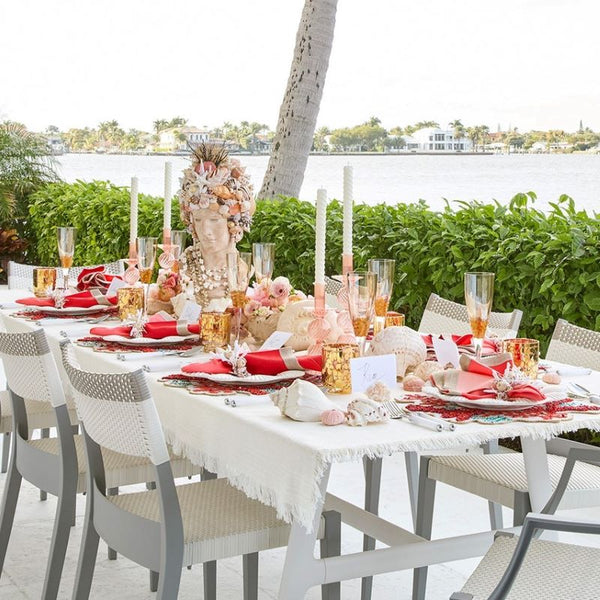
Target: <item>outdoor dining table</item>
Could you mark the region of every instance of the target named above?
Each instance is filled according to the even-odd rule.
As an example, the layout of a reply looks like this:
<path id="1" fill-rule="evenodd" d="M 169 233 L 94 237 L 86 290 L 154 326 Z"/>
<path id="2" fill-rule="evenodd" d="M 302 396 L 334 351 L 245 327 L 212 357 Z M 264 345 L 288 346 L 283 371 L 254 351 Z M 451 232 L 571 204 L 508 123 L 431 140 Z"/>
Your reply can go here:
<path id="1" fill-rule="evenodd" d="M 334 463 L 384 457 L 403 452 L 431 452 L 510 437 L 521 437 L 532 509 L 538 512 L 552 493 L 544 441 L 561 433 L 586 427 L 600 431 L 600 414 L 574 414 L 570 420 L 551 422 L 513 422 L 502 424 L 468 423 L 457 425 L 456 430 L 439 432 L 414 425 L 403 418 L 361 427 L 326 427 L 319 423 L 296 422 L 282 416 L 273 404 L 258 397 L 235 409 L 227 405 L 223 397 L 198 394 L 165 385 L 159 378 L 178 370 L 175 360 L 182 366 L 191 358 L 167 359 L 156 357 L 122 361 L 114 354 L 99 352 L 75 345 L 76 356 L 82 368 L 100 372 L 115 372 L 141 368 L 144 364 L 153 365 L 147 376 L 167 441 L 175 450 L 199 465 L 223 477 L 250 496 L 276 508 L 279 516 L 292 524 L 279 593 L 279 600 L 295 600 L 303 597 L 311 586 L 474 557 L 483 555 L 493 541 L 493 532 L 488 531 L 429 541 L 327 492 L 330 469 Z M 320 559 L 313 557 L 319 520 L 323 509 L 341 512 L 342 521 L 383 543 L 386 547 L 370 551 Z M 59 341 L 66 336 L 74 340 L 84 335 L 82 323 L 53 322 L 43 326 L 58 360 Z M 590 375 L 568 378 L 600 393 L 600 371 Z M 0 291 L 0 304 L 24 295 Z M 349 396 L 330 396 L 343 409 Z M 167 371 L 156 370 L 161 359 L 169 362 Z M 17 319 L 26 327 L 37 327 L 35 323 Z"/>

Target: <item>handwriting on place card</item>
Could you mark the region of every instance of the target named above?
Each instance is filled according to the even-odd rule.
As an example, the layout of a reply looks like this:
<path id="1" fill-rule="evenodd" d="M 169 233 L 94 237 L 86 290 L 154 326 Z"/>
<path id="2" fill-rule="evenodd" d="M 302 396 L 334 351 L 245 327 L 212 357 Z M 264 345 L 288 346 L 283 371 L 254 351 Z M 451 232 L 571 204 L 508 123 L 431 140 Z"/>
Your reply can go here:
<path id="1" fill-rule="evenodd" d="M 392 389 L 396 387 L 396 358 L 394 354 L 386 355 L 361 357 L 350 360 L 350 364 L 352 388 L 353 393 L 364 392 L 369 386 L 378 381 L 382 382 Z"/>

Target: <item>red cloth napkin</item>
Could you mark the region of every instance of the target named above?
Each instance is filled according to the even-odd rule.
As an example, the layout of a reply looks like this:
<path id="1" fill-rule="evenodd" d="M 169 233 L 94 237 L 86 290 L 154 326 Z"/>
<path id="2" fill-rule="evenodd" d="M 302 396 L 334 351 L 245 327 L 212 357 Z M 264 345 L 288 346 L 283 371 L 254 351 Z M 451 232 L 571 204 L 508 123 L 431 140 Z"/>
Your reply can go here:
<path id="1" fill-rule="evenodd" d="M 472 334 L 457 335 L 453 334 L 451 337 L 452 341 L 460 348 L 466 348 L 473 347 L 473 338 Z M 482 347 L 482 351 L 486 354 L 495 353 L 497 352 L 497 344 L 492 338 L 484 338 Z M 422 338 L 428 349 L 433 349 L 432 334 L 422 334 Z M 440 335 L 441 339 L 447 339 L 447 336 Z"/>
<path id="2" fill-rule="evenodd" d="M 512 356 L 508 353 L 501 353 L 490 356 L 477 358 L 472 356 L 462 355 L 459 360 L 460 367 L 464 371 L 489 376 L 493 376 L 494 370 L 502 376 L 508 367 L 513 365 Z"/>
<path id="3" fill-rule="evenodd" d="M 309 370 L 320 371 L 322 362 L 320 355 L 295 356 L 291 349 L 283 349 L 249 353 L 245 355 L 247 371 L 251 374 L 276 375 L 287 370 Z M 183 366 L 182 371 L 188 373 L 200 372 L 214 374 L 232 373 L 231 366 L 220 359 L 216 358 L 202 363 L 193 363 Z"/>
<path id="4" fill-rule="evenodd" d="M 121 277 L 116 275 L 112 275 L 105 273 L 105 267 L 101 264 L 100 266 L 91 268 L 84 268 L 78 276 L 77 287 L 78 290 L 83 291 L 95 288 L 106 290 L 114 278 L 121 279 Z"/>
<path id="5" fill-rule="evenodd" d="M 144 329 L 144 338 L 161 339 L 170 336 L 185 336 L 193 334 L 199 334 L 199 323 L 189 323 L 185 321 L 166 320 L 168 321 L 158 321 L 146 323 Z M 131 326 L 119 326 L 117 327 L 93 327 L 89 330 L 91 335 L 98 336 L 118 335 L 128 337 L 130 336 Z"/>
<path id="6" fill-rule="evenodd" d="M 97 290 L 85 291 L 69 295 L 65 297 L 64 308 L 87 308 L 99 305 L 103 305 L 108 306 L 117 304 L 117 295 L 108 297 Z M 32 297 L 15 300 L 18 303 L 26 306 L 49 307 L 55 307 L 55 302 L 53 298 L 43 298 Z"/>

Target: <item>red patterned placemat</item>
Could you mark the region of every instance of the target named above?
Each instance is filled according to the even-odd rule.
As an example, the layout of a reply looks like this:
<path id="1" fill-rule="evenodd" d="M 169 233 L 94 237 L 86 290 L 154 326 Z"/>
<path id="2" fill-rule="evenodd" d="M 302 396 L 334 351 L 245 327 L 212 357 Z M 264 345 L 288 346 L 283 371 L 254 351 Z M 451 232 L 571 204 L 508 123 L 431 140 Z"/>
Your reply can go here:
<path id="1" fill-rule="evenodd" d="M 49 313 L 37 310 L 25 310 L 12 313 L 11 316 L 21 318 L 32 321 L 37 321 L 45 318 L 79 320 L 84 321 L 89 319 L 98 318 L 107 315 L 115 315 L 119 312 L 117 308 L 110 308 L 78 315 L 54 313 Z"/>
<path id="2" fill-rule="evenodd" d="M 516 421 L 545 422 L 570 420 L 572 417 L 571 413 L 600 413 L 600 406 L 588 404 L 576 400 L 566 399 L 552 402 L 522 410 L 486 411 L 480 409 L 464 407 L 433 397 L 426 397 L 414 395 L 409 397 L 413 403 L 403 406 L 406 410 L 414 412 L 423 412 L 437 416 L 443 419 L 457 423 L 477 422 L 487 424 L 502 424 Z"/>
<path id="3" fill-rule="evenodd" d="M 77 344 L 84 347 L 92 348 L 94 351 L 112 353 L 140 353 L 154 352 L 162 350 L 167 351 L 184 351 L 199 347 L 201 342 L 183 342 L 175 344 L 160 344 L 160 340 L 157 340 L 157 343 L 150 346 L 133 346 L 116 342 L 112 342 L 106 341 L 101 338 L 92 336 L 77 339 Z"/>

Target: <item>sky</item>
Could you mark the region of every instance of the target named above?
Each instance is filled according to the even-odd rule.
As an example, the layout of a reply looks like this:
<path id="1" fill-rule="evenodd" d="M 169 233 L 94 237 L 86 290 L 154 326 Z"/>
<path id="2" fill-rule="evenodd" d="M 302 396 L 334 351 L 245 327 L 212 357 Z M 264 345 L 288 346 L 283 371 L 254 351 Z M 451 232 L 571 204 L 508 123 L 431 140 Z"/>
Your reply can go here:
<path id="1" fill-rule="evenodd" d="M 275 128 L 291 62 L 296 33 L 304 0 L 230 0 L 226 2 L 189 0 L 0 0 L 0 118 L 21 121 L 34 130 L 42 130 L 52 123 L 62 129 L 97 125 L 101 121 L 116 119 L 122 127 L 150 131 L 155 119 L 184 116 L 192 125 L 214 127 L 226 122 L 257 121 Z M 597 75 L 600 41 L 597 31 L 600 3 L 592 0 L 339 0 L 334 42 L 318 122 L 331 128 L 357 124 L 377 115 L 387 129 L 429 119 L 444 125 L 457 118 L 466 125 L 487 124 L 492 131 L 510 126 L 526 131 L 533 129 L 577 129 L 579 122 L 600 131 L 600 79 Z"/>

